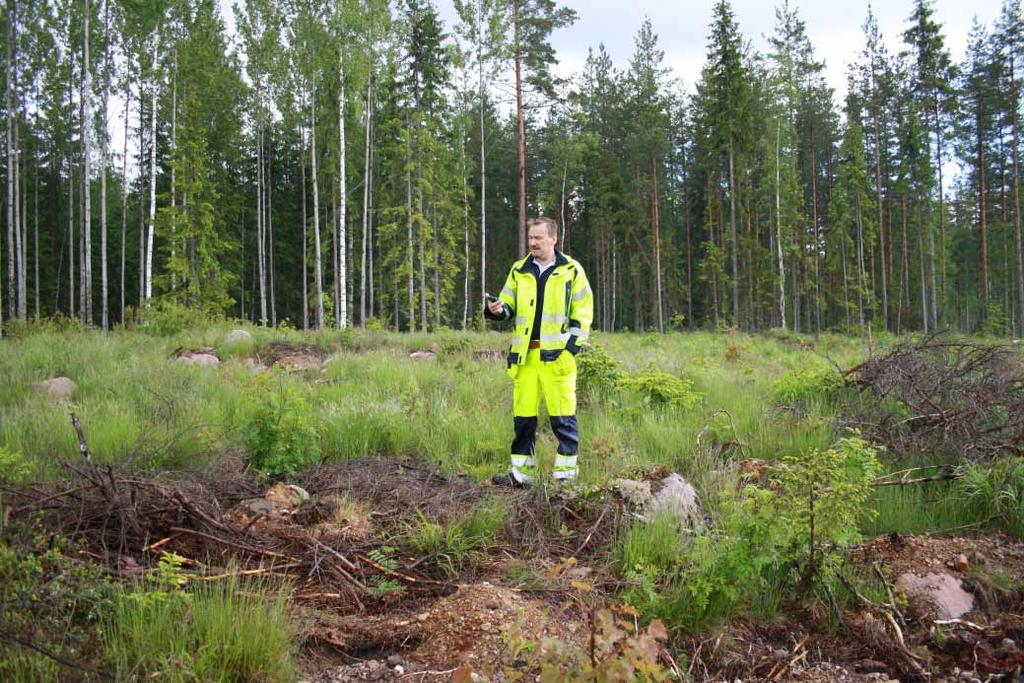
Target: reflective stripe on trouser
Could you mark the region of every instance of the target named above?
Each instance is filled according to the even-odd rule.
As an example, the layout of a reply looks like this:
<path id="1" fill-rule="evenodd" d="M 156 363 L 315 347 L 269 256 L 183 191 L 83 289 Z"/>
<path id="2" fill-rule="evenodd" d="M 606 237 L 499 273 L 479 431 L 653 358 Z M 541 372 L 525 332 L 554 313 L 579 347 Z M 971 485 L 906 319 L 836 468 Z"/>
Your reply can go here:
<path id="1" fill-rule="evenodd" d="M 515 434 L 511 449 L 512 473 L 519 482 L 528 482 L 537 474 L 534 450 L 540 400 L 543 393 L 552 429 L 559 442 L 554 472 L 555 479 L 573 479 L 577 473 L 576 457 L 579 441 L 576 413 L 576 359 L 567 351 L 562 352 L 555 361 L 541 362 L 539 349 L 530 349 L 527 354 L 525 363 L 519 366 L 515 374 L 513 393 L 513 406 Z"/>

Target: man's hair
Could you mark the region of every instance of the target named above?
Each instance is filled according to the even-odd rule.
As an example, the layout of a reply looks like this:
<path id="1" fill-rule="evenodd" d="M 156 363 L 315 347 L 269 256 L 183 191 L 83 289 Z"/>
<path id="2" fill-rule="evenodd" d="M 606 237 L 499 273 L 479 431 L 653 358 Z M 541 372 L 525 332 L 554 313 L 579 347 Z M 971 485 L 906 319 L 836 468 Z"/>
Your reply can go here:
<path id="1" fill-rule="evenodd" d="M 549 237 L 557 237 L 558 233 L 558 224 L 554 219 L 544 216 L 539 216 L 539 217 L 528 219 L 527 224 L 527 229 L 529 229 L 536 225 L 543 225 L 546 227 Z"/>

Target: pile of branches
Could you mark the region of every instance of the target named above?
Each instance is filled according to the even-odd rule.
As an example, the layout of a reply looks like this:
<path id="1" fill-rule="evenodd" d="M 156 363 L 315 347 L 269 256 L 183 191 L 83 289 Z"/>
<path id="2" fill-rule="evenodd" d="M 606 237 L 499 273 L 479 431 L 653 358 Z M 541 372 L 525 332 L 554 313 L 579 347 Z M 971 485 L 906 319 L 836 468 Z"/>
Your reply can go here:
<path id="1" fill-rule="evenodd" d="M 345 604 L 360 609 L 376 596 L 371 588 L 380 579 L 391 579 L 415 594 L 446 594 L 455 589 L 450 584 L 421 575 L 415 576 L 394 563 L 375 561 L 374 540 L 320 537 L 313 531 L 316 524 L 329 518 L 333 510 L 321 501 L 308 501 L 292 519 L 264 523 L 244 522 L 225 512 L 219 501 L 237 504 L 260 490 L 253 481 L 219 481 L 216 493 L 199 481 L 144 476 L 95 465 L 81 436 L 83 461 L 64 463 L 71 475 L 65 482 L 2 487 L 5 523 L 39 524 L 81 544 L 84 552 L 124 576 L 138 575 L 167 551 L 184 557 L 197 576 L 206 579 L 234 576 L 275 576 L 289 579 L 295 587 L 295 598 Z"/>
<path id="2" fill-rule="evenodd" d="M 844 372 L 847 381 L 868 397 L 856 411 L 855 424 L 872 440 L 901 455 L 951 451 L 968 460 L 981 461 L 1020 453 L 1024 439 L 1024 362 L 1012 346 L 931 337 L 917 342 L 905 341 L 897 344 L 886 354 L 873 357 L 861 364 Z"/>

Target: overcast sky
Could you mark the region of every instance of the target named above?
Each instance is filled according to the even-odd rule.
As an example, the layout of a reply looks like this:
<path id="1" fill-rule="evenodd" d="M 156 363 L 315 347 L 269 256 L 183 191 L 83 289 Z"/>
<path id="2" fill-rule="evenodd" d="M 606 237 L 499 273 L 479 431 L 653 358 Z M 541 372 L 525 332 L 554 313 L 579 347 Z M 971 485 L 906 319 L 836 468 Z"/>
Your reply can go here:
<path id="1" fill-rule="evenodd" d="M 579 72 L 589 49 L 603 42 L 618 68 L 626 68 L 634 47 L 634 37 L 645 16 L 650 18 L 665 55 L 666 64 L 691 92 L 703 65 L 714 0 L 562 0 L 561 4 L 576 9 L 579 18 L 574 25 L 556 32 L 553 39 L 560 62 L 557 73 L 563 77 Z M 865 0 L 840 0 L 810 1 L 790 0 L 805 24 L 817 58 L 825 62 L 828 82 L 836 89 L 838 104 L 846 89 L 846 67 L 864 47 L 862 25 L 867 14 L 868 4 Z M 933 4 L 954 61 L 962 61 L 973 16 L 977 16 L 983 25 L 992 26 L 999 13 L 1001 0 L 935 0 Z M 774 32 L 776 3 L 762 0 L 732 0 L 733 11 L 744 38 L 760 51 L 766 51 L 766 36 Z M 912 0 L 873 2 L 874 13 L 891 54 L 903 49 L 900 38 L 912 9 Z M 439 12 L 450 28 L 458 19 L 450 0 L 438 0 Z"/>

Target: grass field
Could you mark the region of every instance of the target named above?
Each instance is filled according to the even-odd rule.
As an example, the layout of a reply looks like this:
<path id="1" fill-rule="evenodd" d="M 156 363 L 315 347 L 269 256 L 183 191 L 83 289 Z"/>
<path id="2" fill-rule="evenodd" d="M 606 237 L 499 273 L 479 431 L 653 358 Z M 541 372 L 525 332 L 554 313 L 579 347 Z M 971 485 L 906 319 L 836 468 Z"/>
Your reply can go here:
<path id="1" fill-rule="evenodd" d="M 247 461 L 255 468 L 287 476 L 318 462 L 350 461 L 372 456 L 408 459 L 480 482 L 507 469 L 512 428 L 510 383 L 503 369 L 504 333 L 400 334 L 354 330 L 309 333 L 251 328 L 251 341 L 226 343 L 227 326 L 213 326 L 162 336 L 137 330 L 116 332 L 42 330 L 0 343 L 0 483 L 57 481 L 68 476 L 62 463 L 80 458 L 69 414 L 78 414 L 95 461 L 145 473 L 172 471 L 213 472 L 226 460 Z M 647 616 L 666 616 L 696 627 L 729 615 L 743 599 L 715 592 L 718 580 L 753 581 L 760 587 L 744 609 L 756 617 L 770 617 L 783 601 L 786 560 L 753 554 L 752 565 L 737 566 L 734 559 L 752 551 L 742 543 L 770 530 L 772 520 L 759 518 L 756 505 L 735 496 L 740 461 L 793 461 L 812 473 L 815 462 L 862 453 L 840 418 L 845 402 L 860 400 L 838 374 L 895 341 L 824 335 L 819 338 L 776 332 L 761 335 L 698 333 L 595 335 L 579 365 L 580 473 L 575 489 L 582 497 L 609 489 L 614 480 L 664 468 L 681 473 L 699 492 L 709 526 L 734 542 L 680 542 L 675 524 L 658 518 L 624 527 L 609 551 L 609 566 L 625 580 L 624 596 Z M 117 672 L 170 672 L 196 639 L 216 638 L 233 659 L 190 660 L 200 680 L 224 680 L 259 665 L 258 653 L 270 647 L 282 667 L 270 680 L 294 675 L 287 644 L 279 637 L 288 612 L 275 588 L 228 586 L 189 594 L 190 603 L 180 602 L 168 586 L 136 590 L 158 598 L 130 599 L 117 590 L 102 630 L 107 661 Z M 1024 528 L 1024 510 L 1016 492 L 1024 489 L 1024 469 L 1011 461 L 1001 468 L 969 468 L 960 480 L 923 486 L 880 487 L 849 504 L 869 510 L 839 510 L 867 536 L 1002 528 L 1018 537 Z M 390 540 L 436 560 L 450 576 L 482 555 L 507 517 L 506 508 L 489 501 L 449 524 L 427 519 Z M 245 642 L 233 642 L 221 619 L 234 612 L 270 624 Z M 879 449 L 881 473 L 948 461 L 948 456 L 924 453 L 900 461 Z M 67 404 L 45 396 L 35 384 L 58 375 L 70 378 L 78 387 Z M 178 350 L 212 347 L 222 362 L 215 367 L 190 366 L 175 359 Z M 12 661 L 16 672 L 38 671 L 40 680 L 52 680 L 52 669 L 22 649 Z M 543 420 L 538 446 L 543 468 L 550 467 L 556 445 Z M 298 370 L 264 366 L 283 348 L 298 358 Z M 180 624 L 183 609 L 192 615 L 182 633 L 161 624 Z M 147 647 L 166 653 L 166 660 L 146 659 Z M 703 600 L 700 613 L 678 606 Z M 432 359 L 409 355 L 430 348 Z M 834 539 L 855 538 L 839 529 Z"/>

